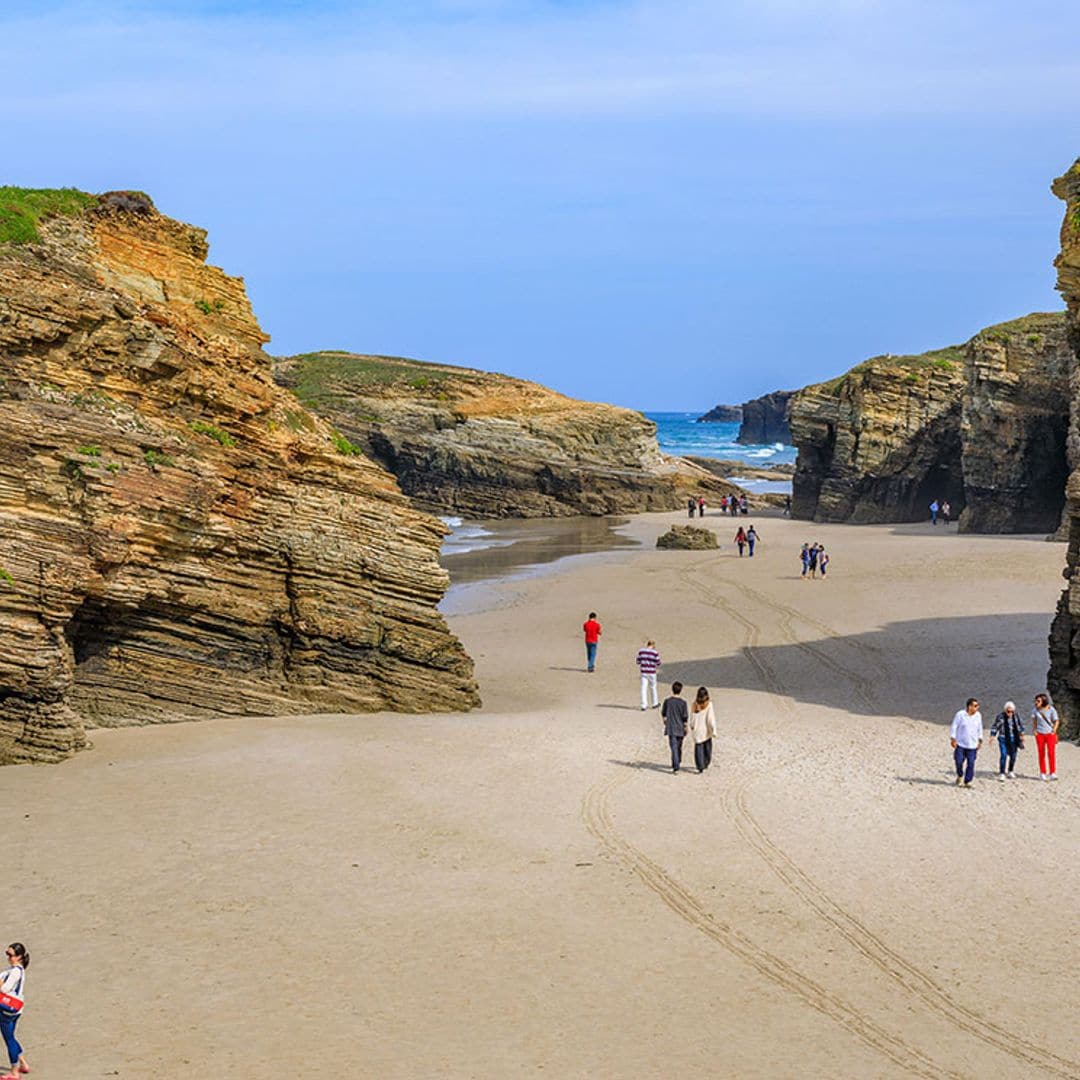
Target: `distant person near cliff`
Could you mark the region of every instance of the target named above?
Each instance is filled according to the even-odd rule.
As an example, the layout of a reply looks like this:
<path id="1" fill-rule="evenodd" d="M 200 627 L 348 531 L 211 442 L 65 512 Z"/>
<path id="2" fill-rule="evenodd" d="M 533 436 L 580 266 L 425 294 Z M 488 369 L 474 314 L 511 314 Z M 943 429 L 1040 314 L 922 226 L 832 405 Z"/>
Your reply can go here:
<path id="1" fill-rule="evenodd" d="M 691 496 L 688 499 L 687 505 L 688 509 L 688 518 L 694 518 L 697 505 L 695 498 Z"/>
<path id="2" fill-rule="evenodd" d="M 792 503 L 792 498 L 790 494 L 785 496 L 784 507 L 783 512 L 783 516 L 789 518 L 791 517 Z"/>
<path id="3" fill-rule="evenodd" d="M 808 562 L 809 570 L 809 575 L 812 579 L 816 579 L 819 559 L 821 548 L 816 542 L 810 548 L 808 554 L 809 558 Z"/>
<path id="4" fill-rule="evenodd" d="M 936 526 L 937 523 L 940 506 L 936 499 L 929 504 L 929 510 L 931 518 L 931 523 Z"/>
<path id="5" fill-rule="evenodd" d="M 827 569 L 830 558 L 826 551 L 822 548 L 819 553 L 819 557 L 818 562 L 822 579 L 826 579 Z"/>
<path id="6" fill-rule="evenodd" d="M 1056 750 L 1060 720 L 1057 712 L 1046 694 L 1040 693 L 1034 699 L 1034 709 L 1031 715 L 1038 751 L 1040 774 L 1041 779 L 1045 781 L 1054 781 L 1058 779 L 1056 771 Z"/>
<path id="7" fill-rule="evenodd" d="M 671 754 L 672 772 L 677 774 L 681 764 L 683 741 L 685 737 L 688 718 L 687 702 L 680 697 L 683 687 L 681 682 L 676 681 L 671 686 L 672 693 L 661 705 L 661 715 L 663 719 L 663 730 L 668 739 Z"/>
<path id="8" fill-rule="evenodd" d="M 805 579 L 808 575 L 810 560 L 810 553 L 809 544 L 804 542 L 799 556 L 802 566 L 801 578 Z"/>
<path id="9" fill-rule="evenodd" d="M 641 686 L 641 707 L 643 711 L 650 707 L 657 708 L 659 704 L 657 689 L 657 672 L 661 664 L 661 657 L 655 646 L 655 641 L 650 639 L 638 652 L 635 661 L 639 669 Z"/>
<path id="10" fill-rule="evenodd" d="M 597 620 L 596 612 L 590 612 L 587 620 L 583 625 L 587 662 L 587 672 L 594 672 L 599 639 L 602 633 L 602 626 Z"/>
<path id="11" fill-rule="evenodd" d="M 728 495 L 721 496 L 720 505 L 720 509 L 722 514 L 726 514 L 728 511 Z"/>
<path id="12" fill-rule="evenodd" d="M 733 542 L 737 545 L 740 557 L 742 557 L 744 553 L 744 548 L 747 542 L 747 535 L 743 528 L 740 526 L 734 538 Z"/>
<path id="13" fill-rule="evenodd" d="M 951 504 L 947 501 L 942 501 L 940 505 L 940 511 L 943 524 L 947 527 L 950 523 L 951 517 Z"/>
<path id="14" fill-rule="evenodd" d="M 750 558 L 754 557 L 755 547 L 759 539 L 759 536 L 756 531 L 755 527 L 751 524 L 746 533 L 746 541 L 748 548 L 748 553 Z"/>
<path id="15" fill-rule="evenodd" d="M 699 496 L 697 501 L 698 515 L 700 517 L 704 517 L 705 510 L 706 504 L 705 500 L 703 496 Z"/>
<path id="16" fill-rule="evenodd" d="M 742 515 L 746 516 L 749 512 L 748 500 L 746 495 L 742 495 L 739 500 L 739 509 Z"/>

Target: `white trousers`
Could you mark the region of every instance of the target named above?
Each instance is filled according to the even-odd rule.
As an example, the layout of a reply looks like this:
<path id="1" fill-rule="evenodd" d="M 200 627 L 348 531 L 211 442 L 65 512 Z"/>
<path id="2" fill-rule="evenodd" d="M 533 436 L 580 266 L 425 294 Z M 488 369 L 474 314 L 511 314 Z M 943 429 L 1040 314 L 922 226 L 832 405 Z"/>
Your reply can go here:
<path id="1" fill-rule="evenodd" d="M 647 698 L 647 693 L 651 688 L 651 702 L 652 706 L 658 705 L 657 682 L 657 674 L 641 674 L 641 705 L 642 709 L 646 709 L 650 704 Z"/>

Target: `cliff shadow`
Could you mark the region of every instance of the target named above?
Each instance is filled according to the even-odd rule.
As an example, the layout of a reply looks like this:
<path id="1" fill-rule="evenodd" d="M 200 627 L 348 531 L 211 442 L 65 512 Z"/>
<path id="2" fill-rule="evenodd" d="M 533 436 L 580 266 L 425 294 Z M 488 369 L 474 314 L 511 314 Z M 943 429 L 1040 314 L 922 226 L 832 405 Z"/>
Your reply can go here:
<path id="1" fill-rule="evenodd" d="M 961 616 L 900 621 L 869 632 L 831 637 L 807 636 L 798 642 L 744 648 L 725 656 L 680 660 L 666 659 L 662 671 L 664 688 L 679 679 L 691 695 L 698 685 L 708 687 L 721 715 L 732 716 L 725 708 L 724 690 L 774 691 L 794 702 L 828 707 L 855 715 L 907 717 L 946 725 L 969 696 L 978 697 L 987 723 L 1010 698 L 1026 719 L 1035 693 L 1044 690 L 1048 665 L 1047 642 L 1051 612 L 1031 612 L 1022 614 Z"/>

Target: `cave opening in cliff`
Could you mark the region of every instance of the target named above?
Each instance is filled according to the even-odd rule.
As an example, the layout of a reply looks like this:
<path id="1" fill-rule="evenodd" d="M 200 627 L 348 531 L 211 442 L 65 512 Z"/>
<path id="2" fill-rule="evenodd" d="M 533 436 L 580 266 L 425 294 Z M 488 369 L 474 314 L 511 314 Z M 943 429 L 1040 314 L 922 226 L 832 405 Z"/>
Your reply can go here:
<path id="1" fill-rule="evenodd" d="M 76 610 L 65 629 L 65 635 L 72 652 L 77 683 L 81 672 L 85 673 L 95 670 L 112 649 L 131 636 L 130 622 L 133 608 L 101 598 L 87 597 Z"/>

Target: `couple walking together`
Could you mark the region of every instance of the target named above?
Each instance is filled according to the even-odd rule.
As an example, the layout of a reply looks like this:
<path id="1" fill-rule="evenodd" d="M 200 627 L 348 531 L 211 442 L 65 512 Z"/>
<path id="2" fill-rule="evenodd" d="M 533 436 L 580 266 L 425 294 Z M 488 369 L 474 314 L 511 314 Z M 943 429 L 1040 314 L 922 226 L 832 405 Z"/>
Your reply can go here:
<path id="1" fill-rule="evenodd" d="M 950 743 L 953 749 L 957 786 L 971 787 L 974 778 L 976 755 L 985 737 L 978 699 L 969 698 L 964 709 L 955 713 L 950 730 Z M 1048 696 L 1041 693 L 1035 696 L 1031 717 L 1037 744 L 1041 780 L 1056 781 L 1056 749 L 1060 719 Z M 1007 701 L 990 729 L 990 738 L 997 738 L 999 747 L 999 782 L 1015 778 L 1015 764 L 1018 751 L 1024 748 L 1024 725 L 1012 701 Z"/>
<path id="2" fill-rule="evenodd" d="M 688 732 L 693 735 L 695 763 L 699 773 L 703 773 L 711 764 L 713 740 L 716 734 L 715 712 L 706 687 L 700 687 L 690 708 L 681 696 L 683 685 L 677 681 L 672 684 L 671 695 L 665 699 L 661 708 L 664 733 L 668 739 L 671 754 L 672 772 L 677 775 L 681 768 L 683 742 Z"/>

